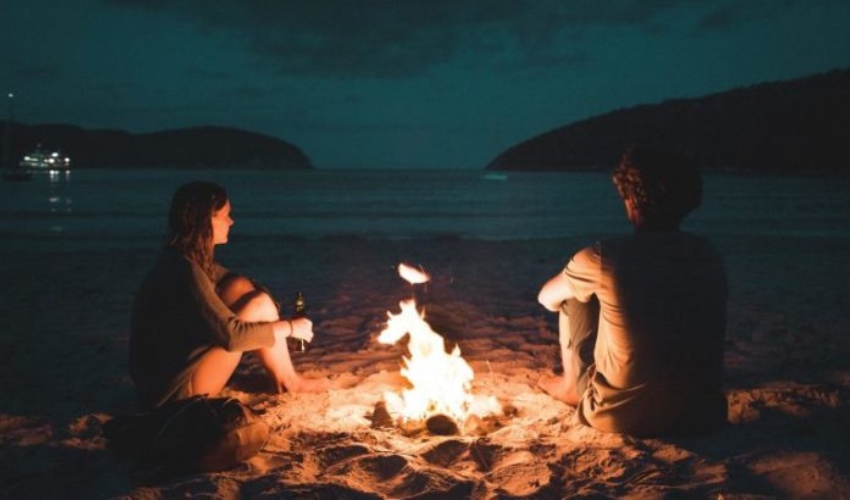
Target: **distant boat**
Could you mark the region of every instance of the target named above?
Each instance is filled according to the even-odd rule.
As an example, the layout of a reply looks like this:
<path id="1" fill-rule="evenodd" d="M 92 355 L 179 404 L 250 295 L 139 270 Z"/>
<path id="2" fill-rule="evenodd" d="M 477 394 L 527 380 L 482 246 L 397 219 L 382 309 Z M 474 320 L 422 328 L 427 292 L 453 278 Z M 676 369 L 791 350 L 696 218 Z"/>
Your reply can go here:
<path id="1" fill-rule="evenodd" d="M 60 151 L 53 151 L 49 152 L 42 149 L 41 144 L 38 144 L 36 149 L 23 157 L 20 161 L 18 167 L 26 170 L 30 172 L 68 172 L 71 168 L 71 161 L 69 157 L 62 155 Z"/>

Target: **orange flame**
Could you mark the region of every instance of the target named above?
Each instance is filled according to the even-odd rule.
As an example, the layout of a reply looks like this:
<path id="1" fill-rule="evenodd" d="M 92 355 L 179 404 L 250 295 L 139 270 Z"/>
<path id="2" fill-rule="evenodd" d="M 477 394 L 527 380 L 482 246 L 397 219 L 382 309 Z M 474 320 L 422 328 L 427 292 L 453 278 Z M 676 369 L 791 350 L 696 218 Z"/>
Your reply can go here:
<path id="1" fill-rule="evenodd" d="M 400 302 L 401 313 L 395 314 L 388 312 L 387 326 L 379 335 L 378 342 L 392 345 L 409 333 L 409 357 L 403 357 L 403 367 L 400 372 L 410 383 L 412 388 L 403 390 L 400 396 L 394 393 L 385 393 L 384 398 L 389 412 L 408 420 L 426 419 L 434 414 L 444 414 L 461 423 L 465 421 L 473 407 L 482 409 L 486 414 L 497 413 L 501 408 L 492 396 L 485 402 L 476 401 L 471 391 L 474 372 L 461 355 L 459 346 L 455 346 L 451 353 L 446 352 L 444 338 L 433 330 L 417 310 L 415 300 L 411 299 Z M 400 276 L 413 284 L 426 282 L 431 278 L 422 271 L 403 264 L 398 266 Z"/>

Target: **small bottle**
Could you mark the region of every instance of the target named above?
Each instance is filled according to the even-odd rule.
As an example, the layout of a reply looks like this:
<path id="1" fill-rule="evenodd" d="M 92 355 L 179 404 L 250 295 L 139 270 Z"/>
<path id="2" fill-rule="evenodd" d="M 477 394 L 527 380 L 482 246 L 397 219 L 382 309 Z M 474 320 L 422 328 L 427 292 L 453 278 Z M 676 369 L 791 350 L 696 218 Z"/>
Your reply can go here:
<path id="1" fill-rule="evenodd" d="M 296 293 L 294 304 L 294 308 L 291 320 L 301 318 L 306 316 L 306 304 L 302 293 L 300 291 Z M 302 352 L 306 351 L 306 344 L 304 340 L 299 338 L 299 344 L 298 351 Z"/>

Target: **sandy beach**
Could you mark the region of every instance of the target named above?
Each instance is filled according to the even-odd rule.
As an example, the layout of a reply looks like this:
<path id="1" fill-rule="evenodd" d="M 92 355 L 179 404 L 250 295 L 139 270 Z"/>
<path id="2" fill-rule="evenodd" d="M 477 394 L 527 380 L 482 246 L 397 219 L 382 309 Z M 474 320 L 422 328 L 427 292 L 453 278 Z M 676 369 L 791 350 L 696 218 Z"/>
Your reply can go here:
<path id="1" fill-rule="evenodd" d="M 557 318 L 535 303 L 538 286 L 561 268 L 570 254 L 587 242 L 587 238 L 494 242 L 441 239 L 373 241 L 354 239 L 236 239 L 216 255 L 226 265 L 256 278 L 285 300 L 297 290 L 304 293 L 317 336 L 306 352 L 292 355 L 300 372 L 333 377 L 336 388 L 324 395 L 268 394 L 259 365 L 247 355 L 226 392 L 257 408 L 274 432 L 261 454 L 230 471 L 147 482 L 107 449 L 100 424 L 114 415 L 138 409 L 126 368 L 129 308 L 138 283 L 155 258 L 156 247 L 86 251 L 4 251 L 0 269 L 4 290 L 0 310 L 4 323 L 0 337 L 0 498 L 477 498 L 850 498 L 850 287 L 850 239 L 728 236 L 715 242 L 725 256 L 730 282 L 725 379 L 730 427 L 706 436 L 647 439 L 598 432 L 575 423 L 572 410 L 535 388 L 539 376 L 558 370 Z M 454 437 L 371 427 L 370 417 L 385 391 L 398 391 L 404 384 L 399 368 L 404 347 L 375 341 L 387 317 L 412 290 L 395 273 L 399 261 L 423 266 L 433 277 L 421 297 L 429 324 L 459 348 L 475 372 L 473 393 L 495 396 L 510 413 Z"/>

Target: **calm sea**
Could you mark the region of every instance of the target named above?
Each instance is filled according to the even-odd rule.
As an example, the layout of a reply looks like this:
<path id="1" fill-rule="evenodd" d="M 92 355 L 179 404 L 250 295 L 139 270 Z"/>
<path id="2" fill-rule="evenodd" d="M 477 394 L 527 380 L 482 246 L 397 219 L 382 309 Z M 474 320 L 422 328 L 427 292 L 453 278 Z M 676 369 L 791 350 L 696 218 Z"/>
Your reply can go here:
<path id="1" fill-rule="evenodd" d="M 371 239 L 449 237 L 466 239 L 507 240 L 569 237 L 627 232 L 630 228 L 608 174 L 587 173 L 490 173 L 478 171 L 309 171 L 305 172 L 130 170 L 78 170 L 67 176 L 40 176 L 31 182 L 0 182 L 0 248 L 46 250 L 150 246 L 152 241 L 161 241 L 171 194 L 181 183 L 201 178 L 223 184 L 230 194 L 235 222 L 233 238 L 268 237 L 314 238 L 348 236 Z M 812 237 L 850 236 L 850 179 L 828 177 L 750 176 L 714 174 L 707 176 L 703 207 L 686 221 L 686 229 L 712 235 L 782 235 Z"/>

